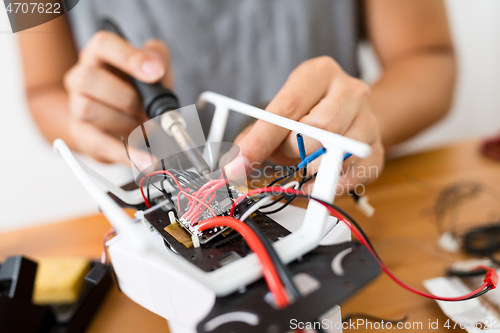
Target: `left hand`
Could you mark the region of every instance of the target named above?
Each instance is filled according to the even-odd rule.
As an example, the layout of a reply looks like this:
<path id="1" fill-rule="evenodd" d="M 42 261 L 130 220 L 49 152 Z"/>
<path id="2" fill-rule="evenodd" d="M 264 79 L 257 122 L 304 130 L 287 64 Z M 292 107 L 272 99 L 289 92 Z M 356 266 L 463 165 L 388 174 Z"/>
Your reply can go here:
<path id="1" fill-rule="evenodd" d="M 366 184 L 375 180 L 380 173 L 384 163 L 384 151 L 381 141 L 380 132 L 376 117 L 371 109 L 369 100 L 370 88 L 364 82 L 345 73 L 331 57 L 323 56 L 305 61 L 292 72 L 284 85 L 265 110 L 270 112 L 369 144 L 373 150 L 371 155 L 365 159 L 360 159 L 354 156 L 345 161 L 339 183 L 343 193 L 354 189 L 355 184 Z M 257 165 L 267 159 L 282 165 L 297 165 L 300 161 L 295 133 L 281 127 L 259 120 L 239 135 L 235 142 L 240 147 L 247 174 L 253 171 Z M 322 146 L 318 141 L 304 137 L 308 155 Z M 308 166 L 308 173 L 312 174 L 317 170 L 320 160 L 318 159 Z M 231 171 L 226 169 L 229 177 Z"/>

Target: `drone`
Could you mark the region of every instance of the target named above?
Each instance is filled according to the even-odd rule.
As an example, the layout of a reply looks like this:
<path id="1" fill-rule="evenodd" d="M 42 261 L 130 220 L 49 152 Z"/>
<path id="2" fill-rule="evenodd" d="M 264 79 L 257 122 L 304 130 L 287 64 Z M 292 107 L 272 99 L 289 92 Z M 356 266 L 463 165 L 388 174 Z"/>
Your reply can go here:
<path id="1" fill-rule="evenodd" d="M 462 301 L 480 296 L 496 287 L 499 278 L 493 268 L 478 267 L 486 276 L 482 285 L 471 293 L 458 297 L 441 297 L 416 290 L 395 277 L 383 263 L 360 226 L 349 214 L 333 203 L 335 189 L 343 162 L 352 155 L 365 159 L 372 150 L 366 144 L 277 115 L 213 92 L 204 92 L 198 97 L 198 108 L 211 103 L 215 108 L 212 124 L 205 143 L 196 153 L 182 151 L 182 145 L 169 149 L 169 156 L 158 157 L 147 170 L 135 170 L 135 181 L 120 187 L 110 182 L 76 158 L 62 139 L 54 141 L 54 149 L 61 154 L 83 186 L 97 203 L 114 229 L 105 236 L 102 265 L 112 265 L 120 290 L 141 306 L 189 330 L 201 333 L 238 332 L 288 332 L 296 328 L 331 329 L 342 330 L 343 324 L 338 305 L 377 277 L 382 270 L 401 286 L 424 297 L 445 301 Z M 241 154 L 234 153 L 233 145 L 222 142 L 229 112 L 236 112 L 279 126 L 296 133 L 301 162 L 282 176 L 259 188 L 248 188 L 245 181 L 228 179 L 221 157 L 230 155 L 229 163 L 237 161 Z M 139 132 L 146 137 L 156 131 L 165 134 L 164 122 L 152 119 L 150 124 L 144 124 Z M 170 135 L 158 136 L 160 150 L 155 149 L 154 140 L 146 140 L 148 152 L 160 153 L 165 146 L 176 146 L 163 142 Z M 317 172 L 309 177 L 304 171 L 300 180 L 294 180 L 308 164 L 321 156 Z M 310 154 L 306 154 L 303 136 L 319 141 L 323 147 Z M 181 119 L 192 119 L 197 107 L 193 105 L 177 110 Z M 309 199 L 306 210 L 289 204 L 298 196 Z M 304 184 L 315 178 L 310 196 L 301 190 Z M 287 200 L 280 208 L 270 211 L 263 210 L 282 201 Z M 135 208 L 135 219 L 128 215 L 122 208 Z M 194 156 L 202 156 L 203 163 L 188 163 Z M 130 134 L 129 143 L 139 141 Z M 169 167 L 173 160 L 177 160 L 177 167 Z M 351 241 L 351 232 L 359 241 Z M 191 130 L 199 127 L 182 125 Z M 186 156 L 181 164 L 179 154 Z"/>
<path id="2" fill-rule="evenodd" d="M 191 169 L 157 168 L 157 162 L 148 173 L 137 170 L 139 180 L 123 187 L 114 185 L 75 157 L 62 139 L 54 141 L 54 149 L 61 154 L 82 184 L 96 202 L 115 230 L 116 236 L 107 242 L 107 250 L 121 291 L 140 305 L 191 330 L 201 332 L 285 332 L 290 330 L 290 320 L 301 322 L 319 322 L 325 314 L 338 312 L 337 320 L 340 324 L 339 303 L 379 275 L 380 267 L 366 248 L 350 241 L 349 225 L 330 215 L 331 206 L 342 163 L 350 154 L 363 158 L 371 154 L 369 145 L 297 122 L 212 92 L 205 92 L 199 96 L 198 107 L 208 103 L 216 106 L 212 123 L 202 154 L 211 168 L 209 179 Z M 304 154 L 301 164 L 266 187 L 251 190 L 245 189 L 226 177 L 223 169 L 212 162 L 219 159 L 226 122 L 230 112 L 238 112 L 299 133 L 298 142 L 301 153 L 304 149 L 302 135 L 320 141 L 322 148 L 308 155 Z M 300 190 L 301 185 L 314 177 L 315 181 L 307 209 L 291 206 L 269 215 L 262 210 L 276 196 L 288 199 L 306 195 Z M 316 175 L 307 177 L 305 172 L 300 181 L 293 181 L 293 174 L 320 156 L 321 160 Z M 135 220 L 124 211 L 123 207 L 136 209 Z M 193 110 L 193 106 L 180 111 L 180 115 Z"/>

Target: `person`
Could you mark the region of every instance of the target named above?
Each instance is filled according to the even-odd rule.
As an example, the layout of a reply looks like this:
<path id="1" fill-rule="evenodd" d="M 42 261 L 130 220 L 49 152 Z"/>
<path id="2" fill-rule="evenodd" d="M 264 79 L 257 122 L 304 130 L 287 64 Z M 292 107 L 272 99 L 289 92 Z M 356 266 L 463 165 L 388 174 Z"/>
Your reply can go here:
<path id="1" fill-rule="evenodd" d="M 160 82 L 178 93 L 183 104 L 192 104 L 201 91 L 210 90 L 253 104 L 268 102 L 267 111 L 369 144 L 374 150 L 367 159 L 352 158 L 344 163 L 357 167 L 383 167 L 385 151 L 426 128 L 444 116 L 449 108 L 453 95 L 455 76 L 455 57 L 447 21 L 445 5 L 442 0 L 335 0 L 318 2 L 306 0 L 277 0 L 207 1 L 183 0 L 153 1 L 88 0 L 80 3 L 68 14 L 19 35 L 28 101 L 33 117 L 47 140 L 63 138 L 73 150 L 89 155 L 99 161 L 129 163 L 120 139 L 147 119 L 141 106 L 140 99 L 128 79 L 128 75 L 145 82 Z M 258 120 L 235 138 L 244 157 L 248 172 L 254 164 L 268 159 L 288 165 L 297 164 L 298 152 L 294 133 Z M 363 34 L 371 41 L 382 66 L 381 76 L 371 87 L 360 80 L 356 59 L 357 45 Z M 112 16 L 123 28 L 132 42 L 126 41 L 108 32 L 99 31 L 99 16 Z M 346 173 L 340 180 L 340 184 L 369 183 L 375 178 Z M 306 141 L 308 151 L 313 151 L 319 143 Z M 134 161 L 145 168 L 149 159 Z"/>

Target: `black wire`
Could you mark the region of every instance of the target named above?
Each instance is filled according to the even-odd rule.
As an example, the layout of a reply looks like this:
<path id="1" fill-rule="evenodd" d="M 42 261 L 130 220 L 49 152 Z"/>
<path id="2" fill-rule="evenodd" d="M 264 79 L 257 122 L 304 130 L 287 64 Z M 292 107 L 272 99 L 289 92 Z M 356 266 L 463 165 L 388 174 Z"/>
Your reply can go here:
<path id="1" fill-rule="evenodd" d="M 164 181 L 161 181 L 160 184 L 161 189 L 166 193 L 167 193 L 167 200 L 169 201 L 175 211 L 175 204 L 172 199 L 172 193 L 171 193 L 167 191 L 166 190 L 164 186 Z M 168 178 L 166 177 L 165 177 L 164 180 Z M 164 176 L 166 176 L 165 174 Z"/>
<path id="2" fill-rule="evenodd" d="M 172 206 L 173 209 L 176 210 L 175 208 L 176 208 L 174 201 L 172 199 L 171 193 L 167 192 L 168 194 L 167 199 Z"/>
<path id="3" fill-rule="evenodd" d="M 183 187 L 191 187 L 193 186 L 188 179 L 187 179 L 181 174 L 180 174 L 178 170 L 172 169 L 167 170 L 172 173 L 181 185 Z M 177 185 L 175 181 L 170 176 L 168 179 L 169 184 L 173 187 L 177 187 Z"/>
<path id="4" fill-rule="evenodd" d="M 445 221 L 446 213 L 450 211 L 450 217 L 448 222 L 449 228 L 454 235 L 453 229 L 456 221 L 452 214 L 457 212 L 454 211 L 461 206 L 466 201 L 472 199 L 482 192 L 482 185 L 478 183 L 470 181 L 461 181 L 450 185 L 440 191 L 434 205 L 434 212 L 437 218 L 439 233 L 445 233 Z"/>
<path id="5" fill-rule="evenodd" d="M 260 209 L 264 209 L 272 206 L 279 202 L 283 199 L 287 197 L 287 195 L 285 194 L 280 196 L 277 199 L 267 204 L 260 207 Z M 264 214 L 268 214 L 270 213 L 266 213 Z"/>
<path id="6" fill-rule="evenodd" d="M 249 226 L 259 239 L 265 248 L 269 255 L 272 262 L 275 267 L 280 278 L 286 288 L 290 293 L 295 300 L 300 299 L 300 294 L 295 285 L 293 281 L 292 275 L 288 268 L 288 266 L 284 265 L 275 250 L 275 249 L 269 240 L 263 233 L 260 227 L 249 217 L 244 222 Z"/>
<path id="7" fill-rule="evenodd" d="M 398 320 L 393 320 L 385 319 L 368 314 L 362 313 L 352 313 L 342 318 L 342 323 L 348 322 L 353 319 L 356 318 L 362 318 L 375 322 L 383 322 L 395 324 L 406 322 L 408 319 L 408 314 L 407 314 L 402 318 Z"/>
<path id="8" fill-rule="evenodd" d="M 180 171 L 184 173 L 188 176 L 186 177 L 191 177 L 192 180 L 199 183 L 199 184 L 203 186 L 207 181 L 207 180 L 202 177 L 202 176 L 197 173 L 192 171 L 182 170 Z"/>
<path id="9" fill-rule="evenodd" d="M 317 176 L 318 172 L 315 173 L 307 178 L 306 179 L 304 182 L 304 184 L 308 182 Z"/>
<path id="10" fill-rule="evenodd" d="M 288 173 L 281 177 L 277 178 L 265 187 L 270 187 L 280 181 L 285 180 L 283 183 L 284 184 L 288 182 L 291 179 L 298 169 L 292 166 L 293 167 L 288 167 L 292 170 L 288 172 Z M 286 195 L 283 195 L 278 198 L 272 202 L 262 206 L 261 209 L 270 207 L 272 206 L 286 197 Z"/>
<path id="11" fill-rule="evenodd" d="M 313 197 L 309 197 L 304 194 L 295 194 L 299 197 L 309 198 L 329 206 L 343 215 L 358 229 L 360 233 L 366 240 L 369 245 L 373 250 L 378 259 L 381 260 L 377 253 L 364 231 L 354 218 L 344 210 L 334 204 L 329 203 L 325 201 Z M 260 193 L 251 197 L 261 198 L 267 196 L 272 195 L 272 193 Z M 247 202 L 243 200 L 235 206 L 235 210 L 240 206 Z"/>
<path id="12" fill-rule="evenodd" d="M 201 177 L 195 177 L 195 175 L 198 176 L 197 174 L 182 170 L 171 169 L 167 170 L 171 172 L 177 177 L 179 181 L 181 178 L 186 186 L 184 187 L 192 187 L 193 189 L 197 189 L 204 185 L 207 181 L 202 181 Z"/>
<path id="13" fill-rule="evenodd" d="M 296 197 L 297 196 L 287 196 L 290 197 L 286 199 L 286 201 L 283 205 L 276 209 L 271 211 L 263 212 L 261 213 L 268 215 L 280 212 L 281 211 L 289 205 Z M 272 203 L 273 205 L 275 204 L 282 199 L 281 197 Z M 284 198 L 287 197 L 286 195 L 282 197 Z"/>
<path id="14" fill-rule="evenodd" d="M 481 269 L 472 270 L 468 271 L 458 270 L 448 269 L 447 272 L 448 275 L 460 277 L 472 277 L 484 275 L 486 272 L 485 270 Z"/>
<path id="15" fill-rule="evenodd" d="M 487 287 L 483 290 L 474 295 L 473 295 L 470 297 L 466 299 L 463 300 L 468 300 L 476 298 L 481 296 L 485 294 L 491 290 L 492 288 L 492 286 L 489 286 Z"/>
<path id="16" fill-rule="evenodd" d="M 270 187 L 277 183 L 278 182 L 286 178 L 287 183 L 289 179 L 291 179 L 298 169 L 295 167 L 290 167 L 291 171 L 288 172 L 288 173 L 281 177 L 275 179 L 269 184 L 265 187 Z"/>
<path id="17" fill-rule="evenodd" d="M 206 183 L 200 176 L 193 172 L 186 171 L 173 169 L 167 170 L 172 173 L 183 187 L 189 187 L 194 189 L 198 189 Z M 167 175 L 163 174 L 158 174 L 147 177 L 148 183 L 147 187 L 148 201 L 150 201 L 149 184 L 153 185 L 149 178 L 158 177 L 163 177 L 164 180 L 167 180 L 172 187 L 177 188 L 177 185 L 173 179 Z M 167 200 L 175 207 L 170 193 L 166 190 L 164 186 L 164 181 L 160 182 L 161 190 L 156 187 L 159 191 L 163 193 Z"/>
<path id="18" fill-rule="evenodd" d="M 130 156 L 129 153 L 127 145 L 124 138 L 122 136 L 121 140 L 124 146 L 126 153 L 127 156 L 132 165 L 134 166 L 141 175 L 142 177 L 146 179 L 146 181 L 154 187 L 159 191 L 163 193 L 166 197 L 167 195 L 167 194 L 162 192 L 160 188 L 159 188 L 150 181 L 142 172 L 133 161 Z"/>
<path id="19" fill-rule="evenodd" d="M 156 186 L 150 179 L 154 177 L 163 177 L 163 179 L 168 181 L 171 186 L 175 188 L 178 186 L 173 179 L 167 175 L 163 174 L 154 175 L 147 177 L 137 168 L 134 163 L 134 165 L 141 175 L 146 179 L 148 183 L 146 188 L 147 192 L 147 199 L 150 203 L 151 200 L 150 195 L 150 185 L 154 186 L 158 191 L 162 193 L 164 197 L 168 200 L 171 205 L 175 208 L 175 204 L 172 199 L 172 194 L 165 189 L 163 180 L 160 183 L 161 189 Z M 196 179 L 197 174 L 193 172 L 183 171 L 184 170 L 169 169 L 168 171 L 174 174 L 183 187 L 193 187 L 195 190 L 205 184 L 200 181 L 203 178 Z M 122 138 L 122 141 L 126 147 L 124 140 Z M 195 185 L 191 182 L 189 181 L 194 181 Z M 132 160 L 129 161 L 133 164 Z M 128 157 L 128 151 L 127 154 Z"/>
<path id="20" fill-rule="evenodd" d="M 165 189 L 163 180 L 160 183 L 161 190 L 160 191 L 164 196 L 170 203 L 175 210 L 175 204 L 172 199 L 172 194 Z M 150 184 L 154 184 L 153 182 L 148 179 L 148 183 L 146 188 L 147 190 L 147 198 L 148 202 L 151 202 L 150 195 L 150 187 L 149 189 Z M 146 178 L 160 177 L 163 177 L 167 175 L 157 174 L 159 175 L 153 175 Z"/>
<path id="21" fill-rule="evenodd" d="M 479 256 L 487 256 L 496 266 L 500 265 L 499 261 L 495 259 L 495 254 L 500 251 L 500 220 L 493 223 L 472 228 L 463 232 L 457 231 L 457 222 L 460 208 L 466 201 L 470 201 L 482 193 L 486 194 L 498 201 L 500 200 L 496 189 L 480 183 L 472 181 L 465 180 L 456 182 L 446 187 L 440 191 L 433 207 L 437 219 L 438 229 L 441 234 L 447 231 L 458 240 L 460 240 L 461 246 L 464 251 L 472 255 Z M 459 276 L 472 276 L 478 273 L 474 271 L 468 272 L 454 271 L 450 270 L 448 274 Z M 446 227 L 446 220 L 448 222 Z M 450 216 L 446 219 L 447 215 Z"/>
<path id="22" fill-rule="evenodd" d="M 473 228 L 463 234 L 462 239 L 462 246 L 464 250 L 470 254 L 478 256 L 487 256 L 491 257 L 500 250 L 500 223 L 496 222 L 498 223 L 495 224 Z"/>
<path id="23" fill-rule="evenodd" d="M 262 213 L 269 215 L 269 214 L 273 214 L 281 211 L 291 204 L 293 200 L 298 196 L 294 195 L 290 197 L 289 197 L 286 202 L 280 207 L 272 211 L 264 212 Z M 303 169 L 303 173 L 301 181 L 299 184 L 298 189 L 299 190 L 301 189 L 305 182 L 307 173 L 307 167 L 306 165 Z M 277 203 L 283 199 L 284 198 L 289 196 L 285 194 L 280 197 L 268 205 L 263 206 L 262 208 L 268 207 L 273 205 Z"/>
<path id="24" fill-rule="evenodd" d="M 292 171 L 283 176 L 278 178 L 273 181 L 265 187 L 269 187 L 286 178 L 286 180 L 283 184 L 287 183 L 292 177 L 299 169 L 295 168 L 296 167 L 291 167 Z M 306 178 L 307 172 L 307 164 L 303 169 L 303 176 L 298 189 L 300 190 L 305 183 L 316 177 L 317 172 L 310 177 Z M 289 199 L 279 208 L 273 211 L 265 212 L 265 214 L 273 214 L 278 212 L 282 210 L 288 206 L 295 198 L 294 196 L 293 198 Z M 261 207 L 260 209 L 264 209 L 272 206 L 279 202 L 287 197 L 286 193 L 285 195 L 282 195 L 272 202 Z"/>

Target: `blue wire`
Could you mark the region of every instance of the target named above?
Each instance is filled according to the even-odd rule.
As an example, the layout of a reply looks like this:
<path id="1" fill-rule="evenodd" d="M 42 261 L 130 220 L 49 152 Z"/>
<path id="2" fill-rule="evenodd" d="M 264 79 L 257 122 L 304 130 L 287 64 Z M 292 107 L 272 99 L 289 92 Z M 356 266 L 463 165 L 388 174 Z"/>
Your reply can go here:
<path id="1" fill-rule="evenodd" d="M 298 168 L 299 169 L 303 168 L 304 167 L 311 162 L 317 158 L 322 155 L 326 152 L 326 148 L 322 147 L 320 148 L 308 156 L 303 159 L 301 163 L 299 163 Z M 346 153 L 343 159 L 344 161 L 353 155 L 350 153 Z"/>
<path id="2" fill-rule="evenodd" d="M 300 158 L 303 161 L 306 157 L 306 153 L 303 136 L 299 133 L 295 136 L 297 137 L 297 141 Z"/>
<path id="3" fill-rule="evenodd" d="M 298 168 L 299 169 L 303 168 L 304 167 L 311 162 L 326 152 L 326 148 L 322 147 L 317 150 L 303 159 L 301 163 L 299 163 Z"/>

